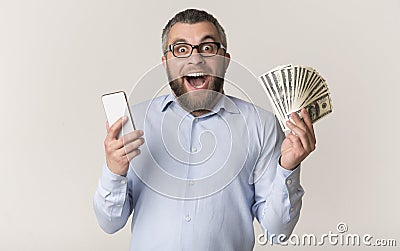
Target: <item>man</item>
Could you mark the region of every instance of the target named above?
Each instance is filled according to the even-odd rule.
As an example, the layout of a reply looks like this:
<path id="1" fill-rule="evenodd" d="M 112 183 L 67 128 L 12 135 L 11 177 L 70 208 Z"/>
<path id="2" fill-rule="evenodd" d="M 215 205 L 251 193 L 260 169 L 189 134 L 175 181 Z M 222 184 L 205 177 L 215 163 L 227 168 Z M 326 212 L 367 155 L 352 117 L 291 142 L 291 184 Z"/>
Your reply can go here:
<path id="1" fill-rule="evenodd" d="M 137 128 L 142 128 L 117 139 L 117 135 L 126 119 L 122 119 L 111 126 L 107 125 L 107 135 L 105 141 L 106 163 L 94 199 L 94 207 L 100 226 L 108 233 L 114 233 L 125 225 L 129 217 L 133 212 L 131 250 L 252 250 L 254 243 L 253 217 L 259 221 L 268 239 L 277 242 L 290 235 L 299 217 L 302 197 L 304 192 L 299 182 L 300 164 L 315 148 L 315 137 L 310 118 L 304 108 L 301 112 L 304 122 L 296 113 L 292 114 L 293 123 L 288 120 L 287 125 L 293 131 L 285 137 L 272 114 L 240 99 L 224 95 L 224 75 L 230 61 L 224 30 L 213 16 L 203 11 L 190 9 L 177 13 L 163 29 L 163 52 L 162 61 L 167 73 L 172 93 L 134 106 L 132 111 Z"/>

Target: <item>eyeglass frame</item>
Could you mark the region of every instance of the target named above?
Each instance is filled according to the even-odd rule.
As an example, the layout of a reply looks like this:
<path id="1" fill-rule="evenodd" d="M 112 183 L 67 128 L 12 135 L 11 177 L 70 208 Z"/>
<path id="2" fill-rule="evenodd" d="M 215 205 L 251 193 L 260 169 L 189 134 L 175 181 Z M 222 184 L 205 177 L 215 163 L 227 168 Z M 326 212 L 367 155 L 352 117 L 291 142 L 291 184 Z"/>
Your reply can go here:
<path id="1" fill-rule="evenodd" d="M 168 45 L 168 49 L 164 52 L 164 56 L 169 51 L 171 51 L 172 55 L 177 58 L 187 58 L 191 56 L 193 52 L 194 49 L 197 49 L 198 53 L 203 57 L 212 57 L 218 54 L 219 50 L 222 49 L 225 51 L 225 55 L 226 53 L 226 48 L 219 42 L 213 41 L 209 41 L 211 42 L 203 42 L 199 44 L 195 45 L 190 44 L 185 42 L 179 42 Z M 191 53 L 186 56 L 181 56 L 179 57 L 174 54 L 173 47 L 180 44 L 185 44 L 190 46 L 191 48 Z M 209 43 L 217 45 L 217 50 L 215 54 L 207 55 L 204 54 L 199 52 L 199 47 L 204 44 L 208 44 Z"/>

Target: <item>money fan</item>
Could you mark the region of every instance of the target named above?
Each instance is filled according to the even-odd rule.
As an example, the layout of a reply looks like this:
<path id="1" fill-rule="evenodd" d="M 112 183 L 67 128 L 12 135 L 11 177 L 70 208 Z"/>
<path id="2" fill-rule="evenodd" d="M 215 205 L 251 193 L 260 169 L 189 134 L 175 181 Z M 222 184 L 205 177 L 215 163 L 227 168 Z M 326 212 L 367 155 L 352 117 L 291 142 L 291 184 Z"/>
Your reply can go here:
<path id="1" fill-rule="evenodd" d="M 314 123 L 323 117 L 332 112 L 330 93 L 325 79 L 314 69 L 310 67 L 299 66 L 290 65 L 280 66 L 275 68 L 259 77 L 266 93 L 270 100 L 283 131 L 290 130 L 287 126 L 285 122 L 290 119 L 290 114 L 293 112 L 297 112 L 300 116 L 300 111 L 303 107 L 307 110 L 310 116 L 312 123 Z"/>

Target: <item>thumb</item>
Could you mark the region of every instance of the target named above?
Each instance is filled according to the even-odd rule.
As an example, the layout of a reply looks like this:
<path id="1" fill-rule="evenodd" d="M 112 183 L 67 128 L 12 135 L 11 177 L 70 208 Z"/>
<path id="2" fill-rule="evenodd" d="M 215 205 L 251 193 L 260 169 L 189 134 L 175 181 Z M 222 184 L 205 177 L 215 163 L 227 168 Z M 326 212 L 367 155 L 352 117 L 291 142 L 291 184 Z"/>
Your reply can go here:
<path id="1" fill-rule="evenodd" d="M 107 133 L 108 133 L 110 129 L 109 123 L 110 122 L 106 121 L 106 127 Z"/>

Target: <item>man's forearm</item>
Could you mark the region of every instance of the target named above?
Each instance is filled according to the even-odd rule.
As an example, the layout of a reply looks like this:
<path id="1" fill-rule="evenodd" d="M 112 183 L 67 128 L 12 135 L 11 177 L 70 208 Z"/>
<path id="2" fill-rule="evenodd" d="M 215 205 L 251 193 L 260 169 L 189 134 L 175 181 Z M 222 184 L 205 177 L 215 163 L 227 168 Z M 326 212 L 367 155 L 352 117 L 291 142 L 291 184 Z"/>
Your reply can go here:
<path id="1" fill-rule="evenodd" d="M 132 211 L 127 193 L 128 187 L 127 178 L 122 176 L 111 173 L 105 164 L 96 192 L 95 192 L 93 204 L 95 213 L 99 224 L 104 231 L 108 233 L 113 233 L 124 227 L 128 218 Z"/>
<path id="2" fill-rule="evenodd" d="M 295 168 L 293 171 L 283 169 L 279 164 L 277 167 L 276 176 L 270 193 L 263 207 L 259 209 L 259 220 L 262 227 L 268 240 L 277 243 L 281 242 L 290 236 L 299 218 L 302 204 L 302 198 L 304 191 L 300 184 L 300 167 Z"/>

